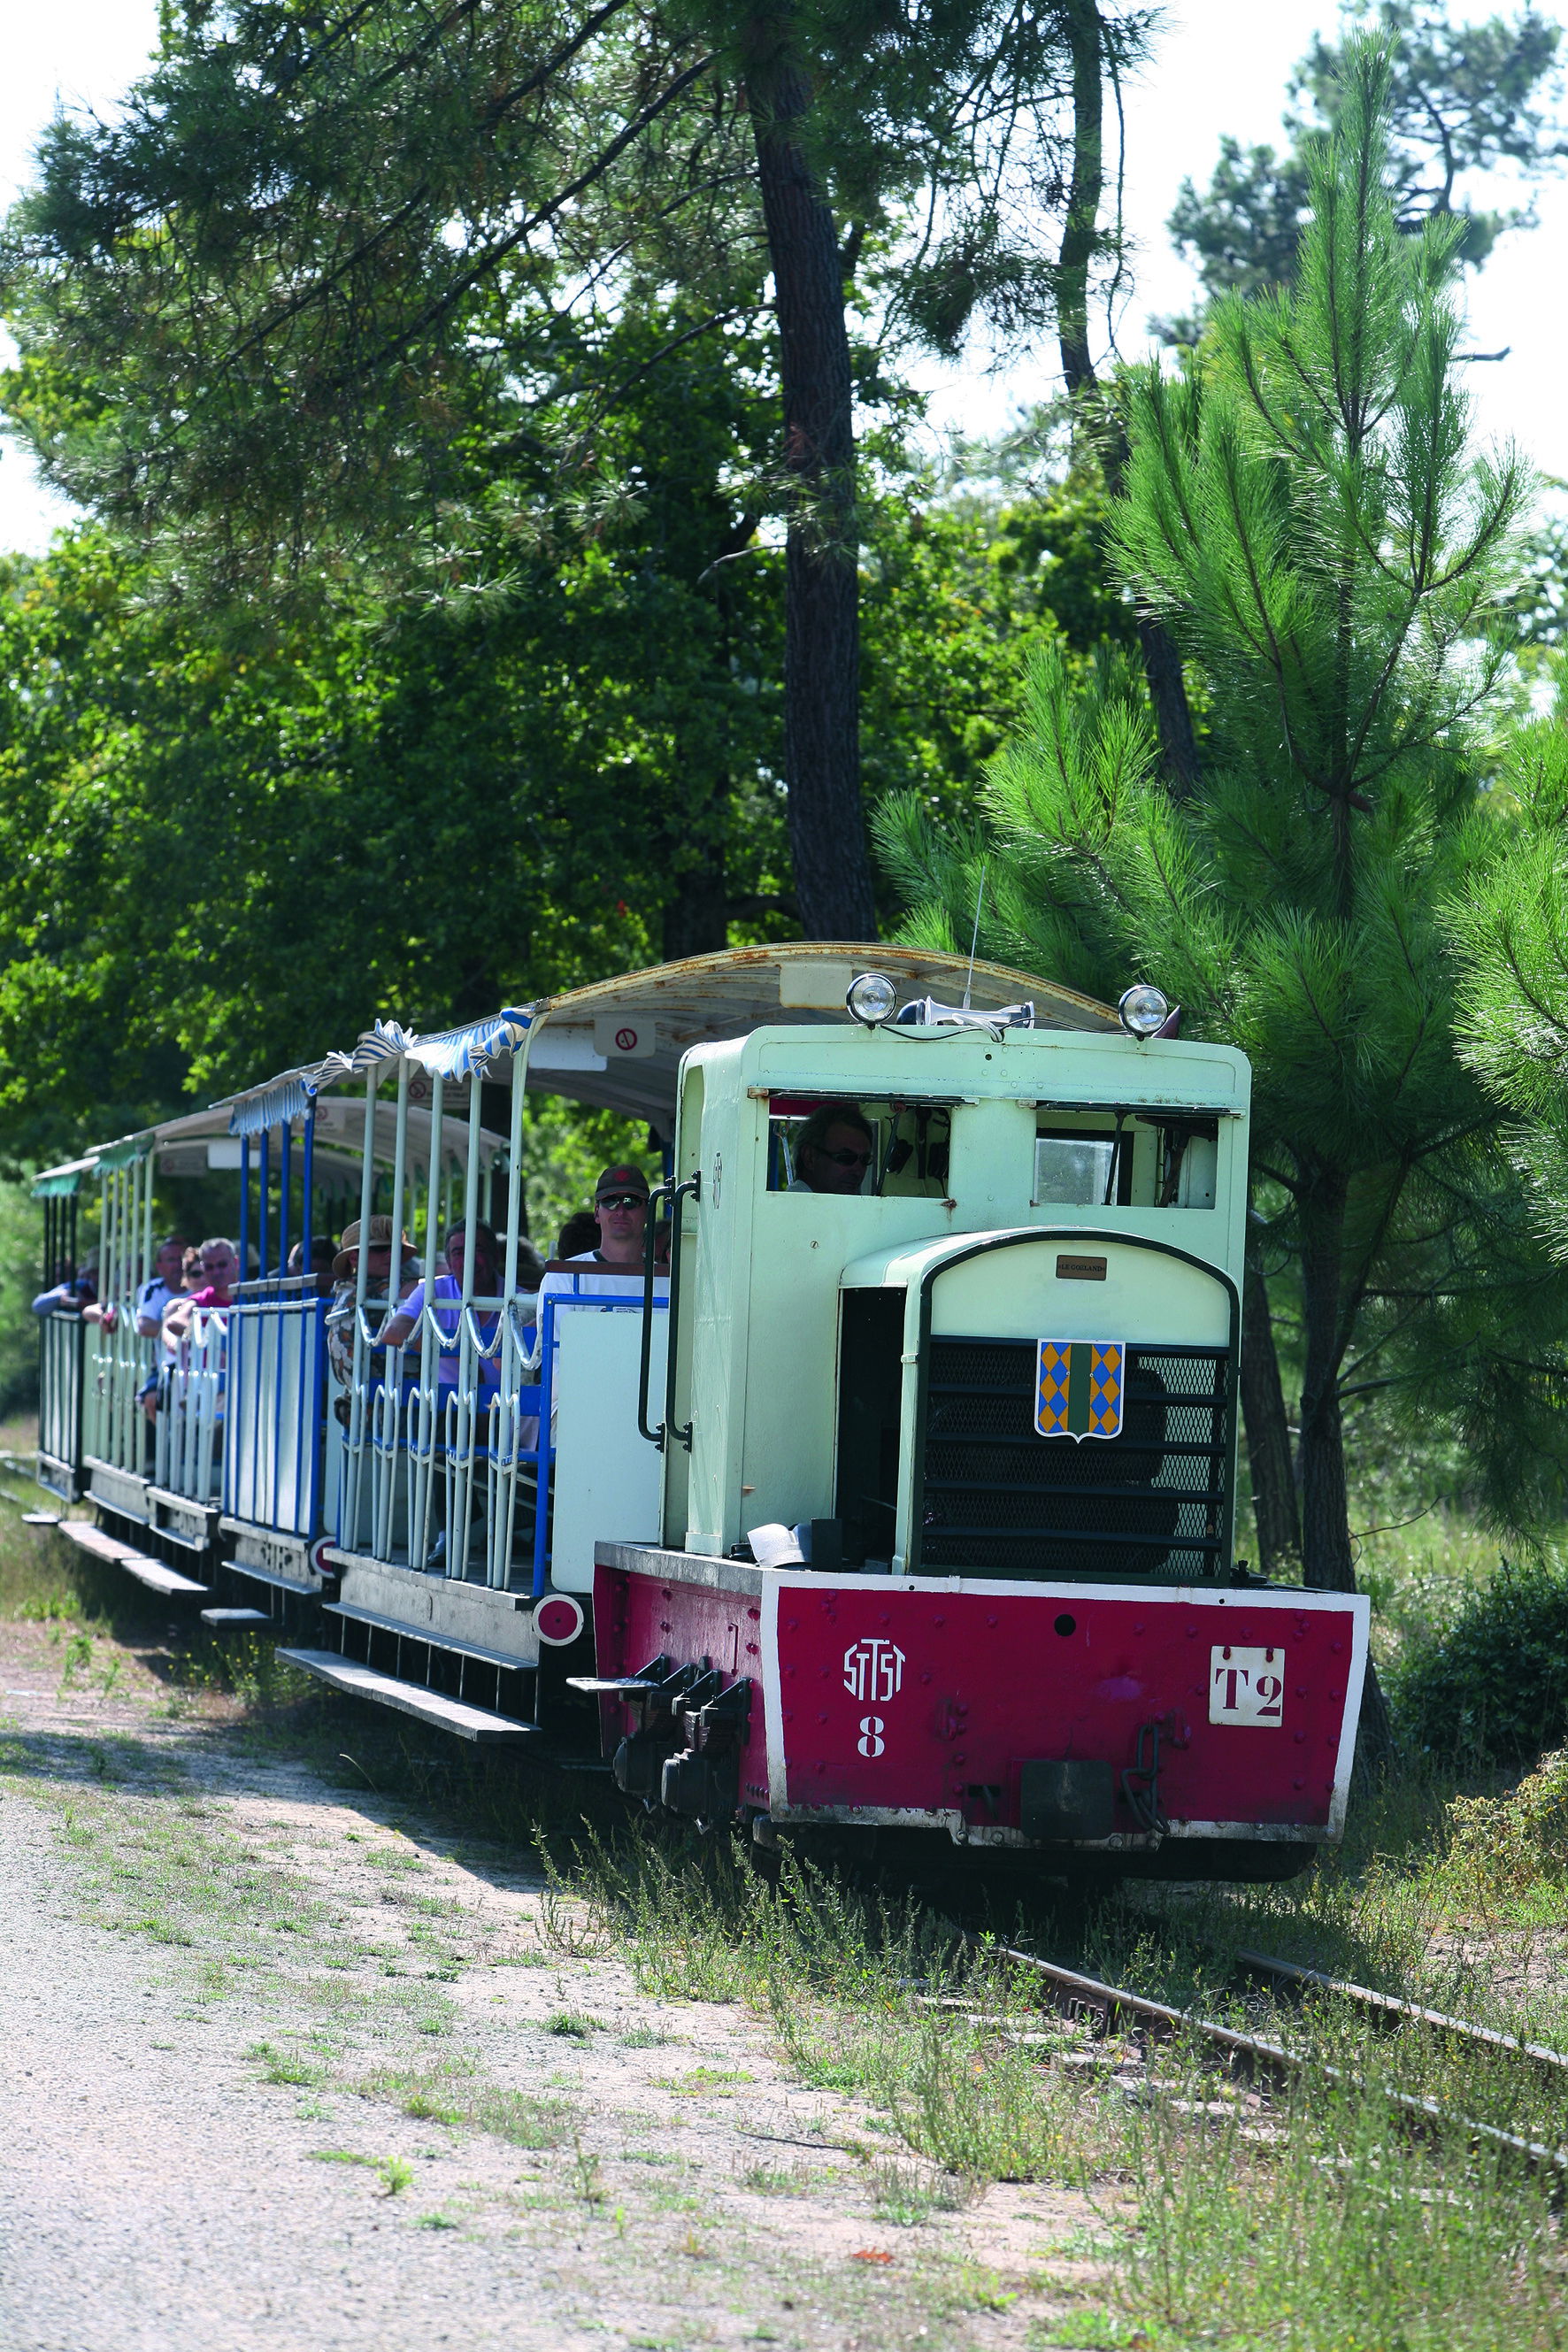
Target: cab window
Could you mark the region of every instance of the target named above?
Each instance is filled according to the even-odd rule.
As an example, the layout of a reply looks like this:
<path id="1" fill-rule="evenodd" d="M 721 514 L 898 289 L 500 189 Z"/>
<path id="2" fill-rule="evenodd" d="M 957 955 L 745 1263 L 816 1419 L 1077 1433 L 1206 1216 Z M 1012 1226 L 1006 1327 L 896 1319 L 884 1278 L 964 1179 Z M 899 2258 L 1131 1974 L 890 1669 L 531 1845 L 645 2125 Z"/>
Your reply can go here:
<path id="1" fill-rule="evenodd" d="M 1218 1123 L 1215 1118 L 1177 1112 L 1136 1112 L 1109 1108 L 1068 1111 L 1041 1109 L 1037 1116 L 1033 1204 L 1037 1207 L 1148 1207 L 1214 1208 L 1215 1200 Z"/>
<path id="2" fill-rule="evenodd" d="M 846 1197 L 945 1197 L 948 1184 L 952 1106 L 925 1100 L 778 1095 L 770 1097 L 765 1181 L 768 1192 L 819 1192 Z"/>

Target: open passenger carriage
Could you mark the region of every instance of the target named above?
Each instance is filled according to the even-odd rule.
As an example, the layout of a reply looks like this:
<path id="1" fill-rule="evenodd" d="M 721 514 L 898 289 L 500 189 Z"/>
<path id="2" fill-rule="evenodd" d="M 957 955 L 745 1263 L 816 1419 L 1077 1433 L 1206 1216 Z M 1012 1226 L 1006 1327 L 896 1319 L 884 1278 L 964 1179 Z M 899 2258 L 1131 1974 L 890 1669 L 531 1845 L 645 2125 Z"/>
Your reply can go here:
<path id="1" fill-rule="evenodd" d="M 326 1530 L 300 1587 L 323 1585 L 320 1634 L 284 1654 L 329 1682 L 477 1739 L 599 1748 L 626 1795 L 704 1822 L 749 1821 L 759 1843 L 812 1829 L 940 1832 L 955 1843 L 1172 1875 L 1286 1875 L 1342 1827 L 1364 1664 L 1367 1605 L 1354 1597 L 1265 1585 L 1235 1559 L 1237 1381 L 1247 1188 L 1247 1065 L 1234 1050 L 1126 1031 L 1112 1011 L 1026 974 L 911 950 L 814 945 L 739 950 L 635 974 L 431 1037 L 382 1028 L 353 1057 L 290 1076 L 301 1118 L 330 1079 L 367 1139 L 357 1205 L 416 1244 L 427 1304 L 402 1349 L 378 1344 L 387 1309 L 362 1261 L 344 1350 L 309 1428 L 287 1383 L 243 1425 L 231 1406 L 224 1534 L 236 1570 L 248 1540 L 233 1498 L 290 1446 L 318 1444 Z M 669 1276 L 603 1285 L 549 1284 L 542 1314 L 519 1288 L 519 1185 L 512 1181 L 499 1286 L 436 1306 L 435 1150 L 459 1119 L 468 1219 L 484 1203 L 481 1084 L 510 1089 L 509 1168 L 520 1167 L 526 1087 L 647 1120 L 664 1160 Z M 847 1189 L 815 1189 L 799 1145 L 837 1110 L 863 1138 Z M 274 1087 L 225 1111 L 241 1134 L 280 1107 Z"/>

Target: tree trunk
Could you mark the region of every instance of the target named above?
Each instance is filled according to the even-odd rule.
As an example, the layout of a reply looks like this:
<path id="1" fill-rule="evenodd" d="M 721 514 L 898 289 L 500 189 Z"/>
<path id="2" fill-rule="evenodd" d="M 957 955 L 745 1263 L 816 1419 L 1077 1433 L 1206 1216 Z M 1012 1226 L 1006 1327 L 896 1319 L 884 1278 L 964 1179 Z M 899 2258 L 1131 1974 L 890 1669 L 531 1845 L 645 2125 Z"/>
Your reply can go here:
<path id="1" fill-rule="evenodd" d="M 1302 1553 L 1305 1580 L 1309 1586 L 1348 1592 L 1356 1590 L 1348 1525 L 1348 1507 L 1338 1382 L 1341 1352 L 1340 1328 L 1347 1187 L 1340 1171 L 1318 1165 L 1301 1202 L 1301 1268 L 1305 1353 L 1300 1439 Z"/>
<path id="2" fill-rule="evenodd" d="M 1318 1167 L 1302 1202 L 1301 1271 L 1306 1348 L 1300 1449 L 1304 1581 L 1310 1586 L 1351 1593 L 1357 1590 L 1348 1521 L 1348 1502 L 1338 1383 L 1342 1352 L 1340 1330 L 1347 1186 L 1339 1171 Z M 1395 1754 L 1392 1722 L 1373 1663 L 1369 1656 L 1363 1695 L 1354 1765 L 1355 1785 L 1365 1790 L 1382 1777 Z"/>
<path id="3" fill-rule="evenodd" d="M 809 107 L 808 81 L 790 49 L 790 11 L 784 9 L 748 24 L 748 89 L 775 297 L 784 410 L 784 462 L 793 487 L 786 541 L 784 694 L 784 761 L 790 845 L 805 937 L 867 941 L 876 937 L 875 898 L 865 833 L 858 757 L 858 592 L 852 384 L 841 266 L 833 216 L 798 142 L 796 128 Z"/>
<path id="4" fill-rule="evenodd" d="M 1087 413 L 1089 429 L 1110 494 L 1119 495 L 1130 452 L 1125 432 L 1102 402 L 1090 344 L 1089 320 L 1089 273 L 1100 244 L 1098 218 L 1103 194 L 1103 77 L 1105 37 L 1097 0 L 1068 0 L 1064 20 L 1072 60 L 1073 166 L 1058 264 L 1058 340 L 1065 386 L 1075 408 Z M 1191 794 L 1200 777 L 1197 749 L 1178 646 L 1161 622 L 1141 613 L 1137 624 L 1146 680 L 1161 747 L 1162 767 L 1168 788 L 1178 798 Z"/>
<path id="5" fill-rule="evenodd" d="M 1255 1244 L 1248 1253 L 1244 1286 L 1240 1392 L 1249 1465 L 1260 1572 L 1290 1580 L 1301 1574 L 1301 1538 L 1289 1430 L 1265 1279 Z"/>

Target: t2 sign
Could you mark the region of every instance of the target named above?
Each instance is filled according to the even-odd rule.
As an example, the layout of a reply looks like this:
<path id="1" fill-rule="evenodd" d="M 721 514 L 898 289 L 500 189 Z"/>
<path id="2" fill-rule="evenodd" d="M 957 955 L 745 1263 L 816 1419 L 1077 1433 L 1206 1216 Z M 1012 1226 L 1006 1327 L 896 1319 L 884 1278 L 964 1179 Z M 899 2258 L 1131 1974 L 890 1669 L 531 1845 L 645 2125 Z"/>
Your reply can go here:
<path id="1" fill-rule="evenodd" d="M 1211 1648 L 1209 1722 L 1279 1727 L 1283 1719 L 1285 1654 L 1282 1649 L 1224 1645 Z"/>

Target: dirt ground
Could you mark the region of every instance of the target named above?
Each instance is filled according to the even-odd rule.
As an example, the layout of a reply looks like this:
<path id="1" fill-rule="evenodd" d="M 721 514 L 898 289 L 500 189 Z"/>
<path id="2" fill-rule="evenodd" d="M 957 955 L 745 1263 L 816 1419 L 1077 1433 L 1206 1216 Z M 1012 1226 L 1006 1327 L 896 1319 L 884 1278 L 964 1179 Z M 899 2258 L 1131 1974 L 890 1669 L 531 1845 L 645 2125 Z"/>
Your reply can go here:
<path id="1" fill-rule="evenodd" d="M 851 2099 L 792 2080 L 764 2022 L 737 2008 L 651 1998 L 611 1954 L 574 1948 L 575 1915 L 498 1847 L 455 1839 L 405 1802 L 351 1792 L 248 1737 L 234 1703 L 188 1696 L 171 1685 L 157 1644 L 85 1643 L 57 1624 L 0 1624 L 0 2345 L 4 2352 L 395 2352 L 424 2346 L 616 2347 L 1032 2347 L 1136 2341 L 1096 2324 L 1095 2215 L 1070 2189 L 999 2187 L 964 2206 Z"/>

